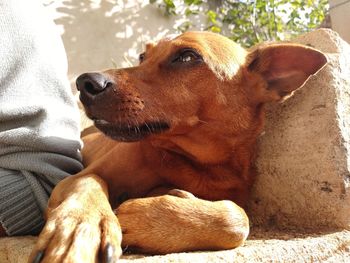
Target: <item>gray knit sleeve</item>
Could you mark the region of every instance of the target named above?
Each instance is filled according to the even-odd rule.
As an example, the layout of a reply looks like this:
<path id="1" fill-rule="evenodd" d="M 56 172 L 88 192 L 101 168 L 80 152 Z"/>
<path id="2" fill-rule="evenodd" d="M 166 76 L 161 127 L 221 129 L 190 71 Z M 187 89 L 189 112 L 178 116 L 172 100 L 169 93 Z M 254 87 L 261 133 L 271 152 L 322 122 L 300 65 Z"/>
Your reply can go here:
<path id="1" fill-rule="evenodd" d="M 66 176 L 79 172 L 82 168 L 80 151 L 81 143 L 79 136 L 79 113 L 67 80 L 67 63 L 63 45 L 56 28 L 47 16 L 39 1 L 33 0 L 0 0 L 0 151 L 0 222 L 9 235 L 35 234 L 40 230 L 43 224 L 43 218 L 42 214 L 46 207 L 47 201 L 53 187 Z"/>

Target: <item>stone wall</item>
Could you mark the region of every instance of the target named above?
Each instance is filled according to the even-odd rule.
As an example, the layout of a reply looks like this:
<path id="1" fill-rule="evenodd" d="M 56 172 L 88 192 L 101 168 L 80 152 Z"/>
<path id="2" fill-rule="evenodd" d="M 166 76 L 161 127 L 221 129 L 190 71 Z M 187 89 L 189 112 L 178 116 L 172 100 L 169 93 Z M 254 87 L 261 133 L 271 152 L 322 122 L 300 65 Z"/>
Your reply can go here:
<path id="1" fill-rule="evenodd" d="M 322 29 L 299 37 L 294 42 L 311 46 L 323 51 L 327 56 L 329 62 L 317 75 L 312 77 L 293 97 L 281 104 L 269 105 L 265 133 L 259 140 L 260 148 L 259 157 L 257 161 L 258 175 L 250 205 L 250 217 L 254 225 L 274 226 L 292 228 L 296 227 L 303 228 L 337 227 L 350 228 L 350 152 L 350 46 L 337 35 L 334 31 Z"/>

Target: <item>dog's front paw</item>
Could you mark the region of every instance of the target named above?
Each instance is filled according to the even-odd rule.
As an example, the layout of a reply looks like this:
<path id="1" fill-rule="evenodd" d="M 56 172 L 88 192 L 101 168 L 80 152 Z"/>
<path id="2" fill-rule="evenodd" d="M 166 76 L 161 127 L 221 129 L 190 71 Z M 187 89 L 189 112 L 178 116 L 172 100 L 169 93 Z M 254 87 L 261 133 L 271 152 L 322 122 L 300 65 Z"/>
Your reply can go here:
<path id="1" fill-rule="evenodd" d="M 184 191 L 172 191 L 171 194 L 176 194 L 177 196 L 166 195 L 155 197 L 136 199 L 130 199 L 119 206 L 116 211 L 115 210 L 123 232 L 123 244 L 128 250 L 145 253 L 160 254 L 172 253 L 195 250 L 211 250 L 230 249 L 243 244 L 249 232 L 249 221 L 243 209 L 230 201 L 219 201 L 213 202 L 199 199 Z"/>
<path id="2" fill-rule="evenodd" d="M 86 203 L 86 207 L 82 207 L 74 200 L 66 200 L 62 204 L 48 213 L 48 219 L 46 224 L 38 239 L 37 243 L 28 261 L 36 263 L 41 262 L 45 263 L 66 262 L 76 263 L 81 262 L 87 263 L 92 262 L 104 262 L 109 263 L 117 261 L 121 254 L 121 229 L 118 221 L 112 210 L 102 209 L 92 209 L 91 205 Z"/>

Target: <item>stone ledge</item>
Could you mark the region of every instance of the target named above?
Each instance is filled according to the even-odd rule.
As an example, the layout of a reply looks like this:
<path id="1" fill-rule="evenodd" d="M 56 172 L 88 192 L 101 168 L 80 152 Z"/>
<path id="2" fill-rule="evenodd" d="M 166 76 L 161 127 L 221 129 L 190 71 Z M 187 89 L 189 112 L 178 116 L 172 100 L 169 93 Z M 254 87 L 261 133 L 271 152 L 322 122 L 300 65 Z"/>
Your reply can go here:
<path id="1" fill-rule="evenodd" d="M 245 245 L 236 249 L 223 251 L 205 252 L 176 253 L 160 256 L 125 255 L 120 262 L 127 263 L 150 262 L 154 263 L 169 262 L 188 262 L 192 263 L 197 262 L 205 263 L 213 262 L 217 263 L 222 262 L 319 262 L 350 262 L 350 231 L 345 230 L 336 232 L 331 232 L 321 231 L 317 233 L 308 234 L 290 231 L 286 232 L 276 231 L 268 231 L 260 229 L 255 229 L 250 236 Z M 35 242 L 37 237 L 27 236 L 29 237 L 12 237 L 0 239 L 0 263 L 25 263 Z"/>

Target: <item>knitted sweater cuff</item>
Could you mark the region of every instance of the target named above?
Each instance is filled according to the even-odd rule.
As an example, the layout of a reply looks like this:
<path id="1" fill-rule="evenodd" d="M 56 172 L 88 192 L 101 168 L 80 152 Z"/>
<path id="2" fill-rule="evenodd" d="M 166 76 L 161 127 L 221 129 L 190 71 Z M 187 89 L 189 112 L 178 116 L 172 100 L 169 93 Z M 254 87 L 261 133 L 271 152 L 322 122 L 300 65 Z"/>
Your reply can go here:
<path id="1" fill-rule="evenodd" d="M 33 193 L 32 185 L 28 181 L 22 172 L 18 171 L 2 169 L 0 167 L 0 183 L 1 187 L 0 194 L 0 222 L 6 232 L 9 236 L 20 235 L 38 235 L 44 224 L 43 212 L 41 210 Z"/>

